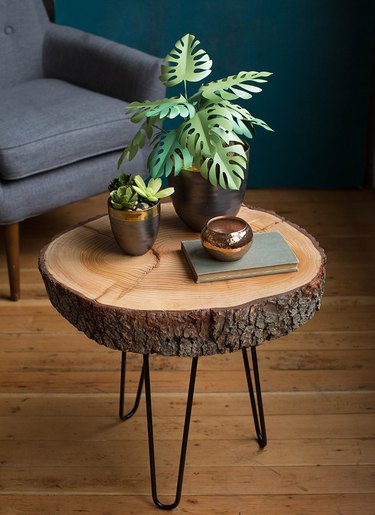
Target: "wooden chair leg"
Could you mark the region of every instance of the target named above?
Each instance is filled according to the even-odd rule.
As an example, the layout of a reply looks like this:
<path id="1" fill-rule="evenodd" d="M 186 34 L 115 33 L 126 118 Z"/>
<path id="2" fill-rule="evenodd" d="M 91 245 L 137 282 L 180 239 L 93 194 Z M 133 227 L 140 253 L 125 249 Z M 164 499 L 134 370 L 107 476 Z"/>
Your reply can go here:
<path id="1" fill-rule="evenodd" d="M 6 251 L 8 270 L 10 289 L 10 296 L 11 300 L 16 301 L 20 298 L 20 261 L 19 257 L 20 253 L 19 240 L 19 223 L 15 223 L 4 226 L 5 247 Z"/>

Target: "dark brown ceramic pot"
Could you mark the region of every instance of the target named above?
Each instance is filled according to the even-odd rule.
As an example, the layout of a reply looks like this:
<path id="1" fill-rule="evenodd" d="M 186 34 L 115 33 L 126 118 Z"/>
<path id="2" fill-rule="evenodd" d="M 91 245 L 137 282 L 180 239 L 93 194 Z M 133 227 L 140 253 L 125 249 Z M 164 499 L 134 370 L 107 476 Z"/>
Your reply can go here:
<path id="1" fill-rule="evenodd" d="M 177 214 L 187 226 L 195 231 L 201 231 L 207 222 L 212 218 L 223 215 L 235 216 L 238 212 L 243 201 L 246 189 L 247 177 L 247 167 L 244 171 L 245 177 L 239 190 L 231 190 L 213 186 L 200 175 L 199 171 L 182 170 L 178 175 L 169 177 L 169 184 L 175 188 L 175 191 L 171 198 L 174 208 Z M 247 146 L 247 156 L 249 160 L 249 149 Z"/>
<path id="2" fill-rule="evenodd" d="M 160 223 L 160 202 L 150 208 L 140 211 L 135 211 L 117 210 L 111 207 L 109 199 L 108 201 L 108 212 L 112 231 L 115 239 L 120 248 L 127 254 L 135 256 L 145 254 L 152 246 L 156 239 Z"/>

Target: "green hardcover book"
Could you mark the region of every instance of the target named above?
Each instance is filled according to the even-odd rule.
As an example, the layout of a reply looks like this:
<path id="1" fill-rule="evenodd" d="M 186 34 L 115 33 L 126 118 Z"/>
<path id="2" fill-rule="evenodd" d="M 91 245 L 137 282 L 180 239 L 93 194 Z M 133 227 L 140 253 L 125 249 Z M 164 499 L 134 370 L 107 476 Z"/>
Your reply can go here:
<path id="1" fill-rule="evenodd" d="M 200 240 L 186 240 L 181 242 L 181 248 L 192 271 L 194 276 L 195 282 L 199 283 L 230 279 L 250 277 L 298 271 L 298 261 L 297 257 L 281 234 L 277 232 L 269 232 L 265 233 L 254 233 L 253 241 L 249 250 L 240 260 L 232 262 L 223 262 L 213 259 L 203 247 Z"/>

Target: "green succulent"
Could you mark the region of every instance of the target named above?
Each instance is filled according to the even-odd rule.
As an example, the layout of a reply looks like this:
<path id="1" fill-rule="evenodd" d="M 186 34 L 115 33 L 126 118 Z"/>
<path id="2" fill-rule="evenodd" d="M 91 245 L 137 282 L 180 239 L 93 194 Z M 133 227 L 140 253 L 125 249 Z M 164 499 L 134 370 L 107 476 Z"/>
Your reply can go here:
<path id="1" fill-rule="evenodd" d="M 118 210 L 129 209 L 134 209 L 139 205 L 143 205 L 141 200 L 146 199 L 149 206 L 153 205 L 161 199 L 173 194 L 174 188 L 169 188 L 161 189 L 162 184 L 162 180 L 158 178 L 156 179 L 150 178 L 147 185 L 140 175 L 133 176 L 122 173 L 120 176 L 112 180 L 108 188 L 110 192 L 110 203 L 113 208 Z"/>
<path id="2" fill-rule="evenodd" d="M 134 176 L 132 175 L 128 175 L 124 173 L 121 173 L 120 175 L 112 180 L 107 189 L 111 192 L 118 189 L 122 186 L 130 186 L 134 184 Z"/>
<path id="3" fill-rule="evenodd" d="M 171 187 L 161 190 L 162 182 L 161 178 L 150 178 L 147 185 L 145 183 L 141 176 L 137 175 L 134 179 L 136 185 L 132 187 L 139 195 L 147 200 L 152 202 L 156 202 L 160 199 L 169 196 L 174 193 L 174 188 Z"/>
<path id="4" fill-rule="evenodd" d="M 133 209 L 138 202 L 138 195 L 136 191 L 134 191 L 132 186 L 120 186 L 119 188 L 111 191 L 110 196 L 111 202 L 111 206 L 115 209 L 120 209 L 118 210 L 127 209 Z"/>
<path id="5" fill-rule="evenodd" d="M 161 68 L 160 80 L 168 87 L 183 84 L 184 92 L 178 96 L 154 101 L 134 102 L 125 107 L 127 114 L 131 114 L 133 123 L 141 123 L 140 128 L 131 142 L 125 147 L 118 164 L 119 168 L 124 159 L 132 160 L 140 149 L 145 145 L 146 138 L 153 141 L 154 146 L 147 163 L 150 175 L 154 178 L 167 177 L 172 173 L 177 176 L 182 169 L 188 169 L 193 166 L 213 185 L 238 190 L 244 177 L 244 170 L 246 166 L 246 155 L 243 138 L 251 139 L 255 133 L 255 126 L 259 126 L 267 130 L 273 131 L 263 120 L 253 117 L 247 109 L 232 102 L 239 99 L 249 100 L 252 95 L 261 91 L 259 84 L 264 83 L 271 72 L 244 71 L 232 76 L 205 84 L 201 84 L 198 90 L 189 97 L 187 93 L 187 82 L 195 82 L 202 81 L 211 73 L 212 61 L 204 50 L 199 48 L 199 42 L 193 35 L 187 34 L 176 42 L 174 49 L 168 54 Z M 164 131 L 158 126 L 165 118 L 173 119 L 182 118 L 180 125 L 175 129 Z"/>

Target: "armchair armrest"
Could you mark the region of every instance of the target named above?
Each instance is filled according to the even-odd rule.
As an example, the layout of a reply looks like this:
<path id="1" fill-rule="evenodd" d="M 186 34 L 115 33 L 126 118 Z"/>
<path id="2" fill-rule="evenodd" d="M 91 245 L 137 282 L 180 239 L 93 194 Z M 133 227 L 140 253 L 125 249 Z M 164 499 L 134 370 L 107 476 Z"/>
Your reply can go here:
<path id="1" fill-rule="evenodd" d="M 51 24 L 45 35 L 43 50 L 43 69 L 45 77 L 61 79 L 81 87 L 129 102 L 137 100 L 142 101 L 148 99 L 153 100 L 164 97 L 165 87 L 159 80 L 161 59 L 124 45 L 79 30 L 64 26 Z"/>

